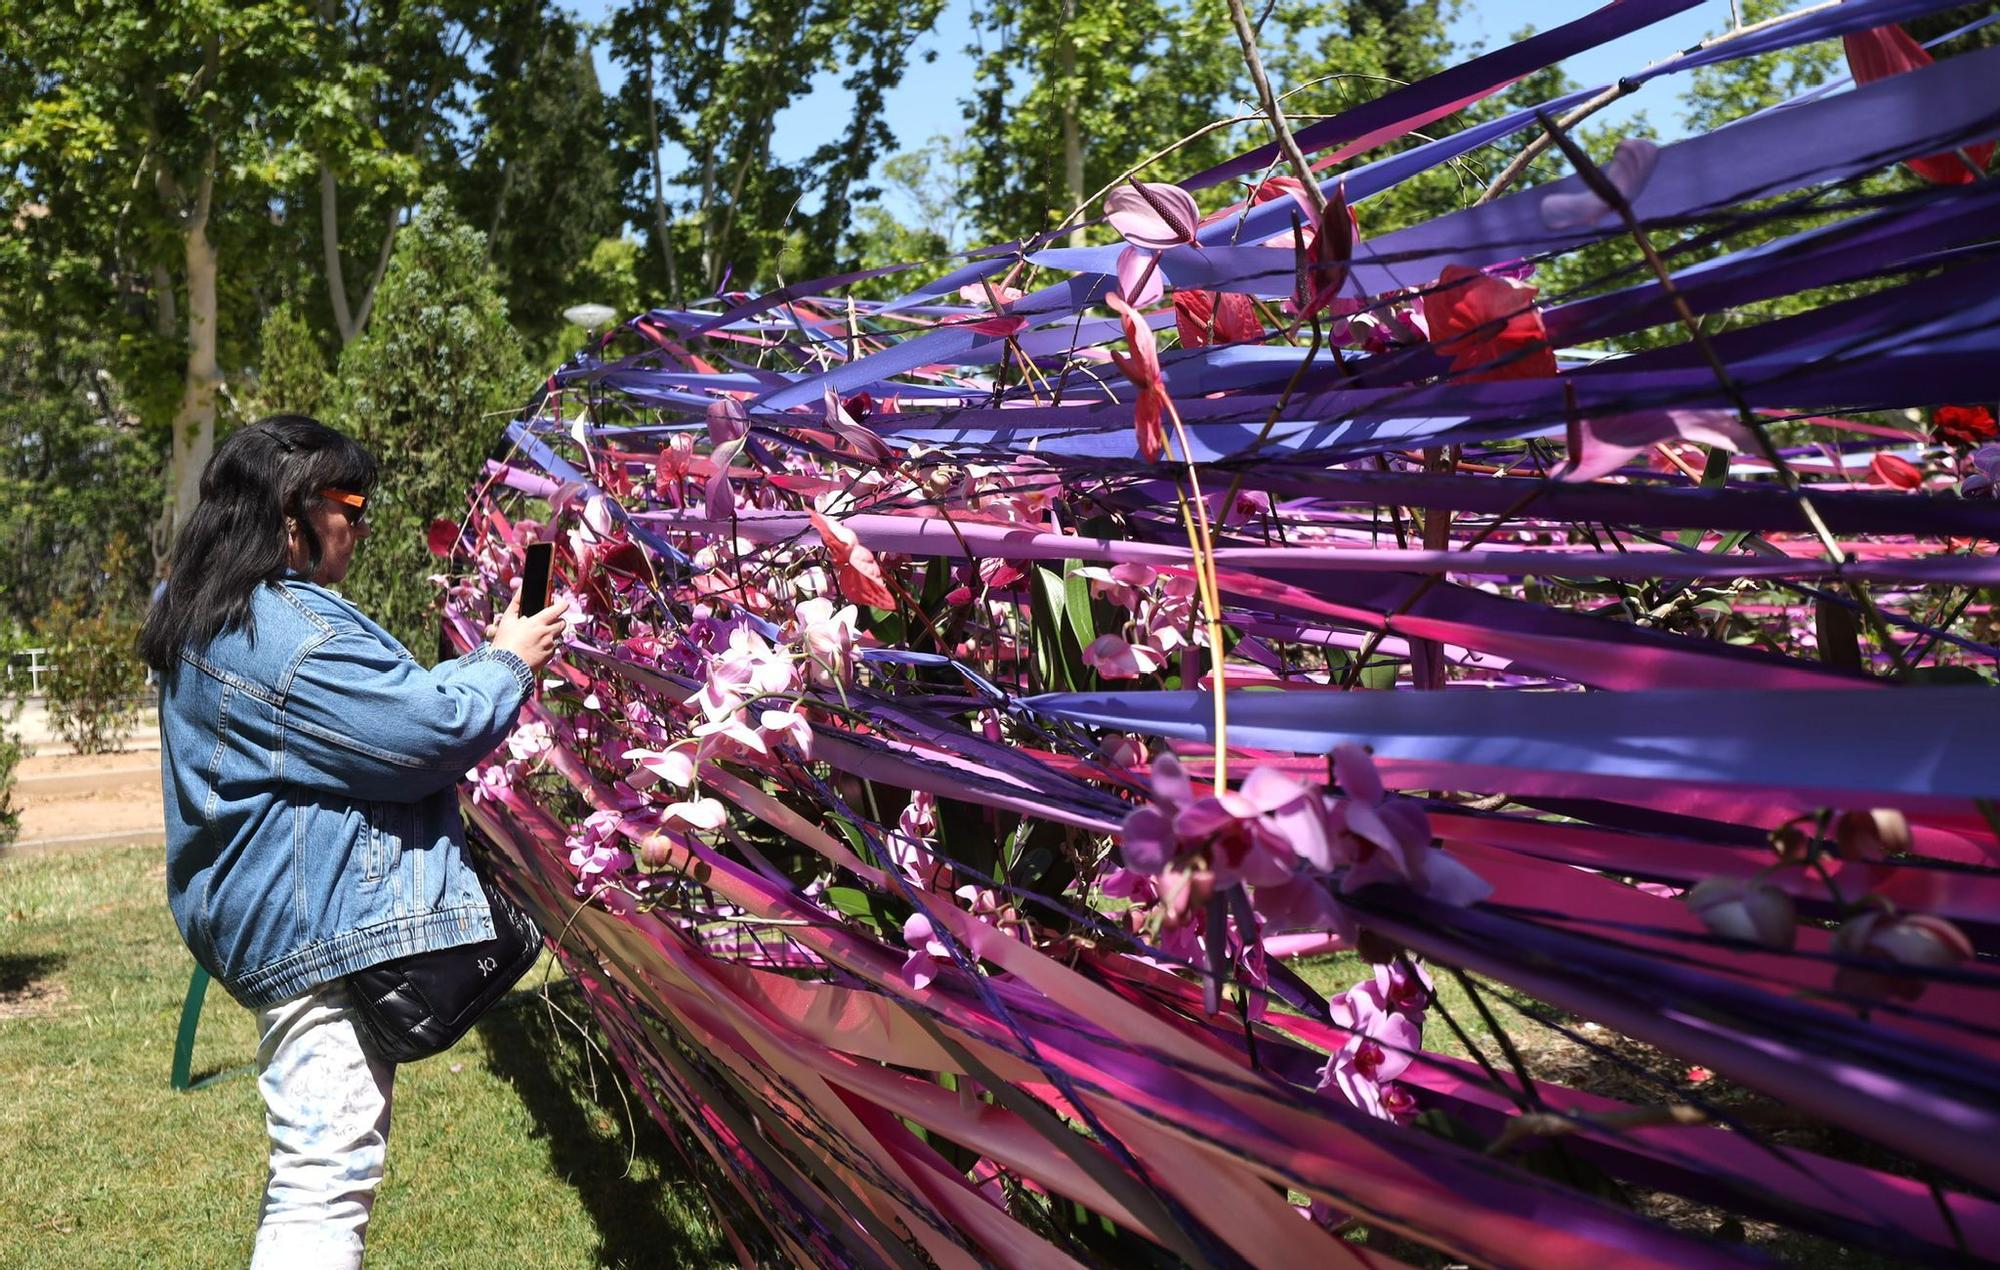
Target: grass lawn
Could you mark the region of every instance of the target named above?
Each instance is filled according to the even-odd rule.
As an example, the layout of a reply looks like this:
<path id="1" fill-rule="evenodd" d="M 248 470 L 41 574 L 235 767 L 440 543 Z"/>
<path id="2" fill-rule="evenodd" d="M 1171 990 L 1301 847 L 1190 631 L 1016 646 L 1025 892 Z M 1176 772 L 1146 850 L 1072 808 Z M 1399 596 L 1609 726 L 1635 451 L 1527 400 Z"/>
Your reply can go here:
<path id="1" fill-rule="evenodd" d="M 0 1219 L 11 1267 L 220 1266 L 247 1264 L 265 1172 L 261 1102 L 245 1065 L 254 1057 L 253 1017 L 216 988 L 210 992 L 194 1057 L 194 1075 L 221 1077 L 189 1093 L 170 1091 L 168 1073 L 179 1010 L 192 965 L 167 912 L 159 849 L 122 848 L 0 861 Z M 535 996 L 519 993 L 448 1054 L 400 1070 L 387 1172 L 369 1234 L 370 1267 L 571 1267 L 723 1264 L 727 1256 L 691 1183 L 683 1182 L 673 1146 L 635 1103 L 636 1134 L 628 1124 L 621 1076 L 585 1048 L 575 1029 Z M 576 993 L 558 981 L 549 996 L 574 1017 L 584 1014 Z"/>

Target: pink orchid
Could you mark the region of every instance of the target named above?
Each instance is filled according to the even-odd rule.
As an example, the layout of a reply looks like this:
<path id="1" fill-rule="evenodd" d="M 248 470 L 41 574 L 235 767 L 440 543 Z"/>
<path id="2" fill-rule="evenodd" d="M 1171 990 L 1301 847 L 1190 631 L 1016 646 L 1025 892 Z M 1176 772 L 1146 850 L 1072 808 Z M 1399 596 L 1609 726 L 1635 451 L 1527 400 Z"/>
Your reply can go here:
<path id="1" fill-rule="evenodd" d="M 763 734 L 749 725 L 742 709 L 735 709 L 693 727 L 690 734 L 700 741 L 697 754 L 698 760 L 714 756 L 746 756 L 769 757 L 769 748 Z"/>
<path id="2" fill-rule="evenodd" d="M 1848 920 L 1834 936 L 1832 950 L 1841 956 L 1916 968 L 1946 968 L 1971 959 L 1976 951 L 1967 938 L 1951 921 L 1929 914 L 1898 913 L 1887 900 L 1872 895 L 1869 910 Z M 1837 992 L 1878 1000 L 1894 997 L 1915 1001 L 1928 986 L 1921 976 L 1895 974 L 1894 970 L 1844 964 L 1836 971 L 1834 986 Z"/>
<path id="3" fill-rule="evenodd" d="M 1095 592 L 1128 609 L 1137 608 L 1157 577 L 1157 571 L 1150 566 L 1138 563 L 1123 563 L 1107 568 L 1102 566 L 1088 565 L 1077 568 L 1076 573 L 1092 582 Z"/>
<path id="4" fill-rule="evenodd" d="M 1163 381 L 1155 336 L 1138 312 L 1117 294 L 1107 296 L 1107 304 L 1119 313 L 1130 352 L 1124 355 L 1112 350 L 1112 361 L 1140 390 L 1134 405 L 1134 426 L 1140 453 L 1149 462 L 1157 461 L 1165 448 L 1165 436 L 1162 419 L 1170 403 Z"/>
<path id="5" fill-rule="evenodd" d="M 1381 881 L 1398 881 L 1417 893 L 1457 907 L 1479 902 L 1491 894 L 1491 886 L 1446 851 L 1432 844 L 1427 815 L 1414 801 L 1388 796 L 1366 748 L 1348 741 L 1335 749 L 1335 771 L 1344 795 L 1332 813 L 1336 836 L 1327 862 L 1311 861 L 1318 867 L 1329 870 L 1341 855 L 1353 862 L 1340 881 L 1343 892 Z"/>
<path id="6" fill-rule="evenodd" d="M 720 800 L 704 796 L 669 804 L 661 815 L 659 827 L 663 830 L 677 830 L 683 832 L 692 830 L 713 831 L 722 828 L 727 820 L 726 810 Z"/>
<path id="7" fill-rule="evenodd" d="M 1443 269 L 1436 288 L 1423 295 L 1423 315 L 1437 352 L 1452 359 L 1451 372 L 1461 383 L 1552 376 L 1558 371 L 1541 316 L 1534 304 L 1538 288 L 1515 279 L 1495 275 L 1455 263 Z"/>
<path id="8" fill-rule="evenodd" d="M 1110 192 L 1104 205 L 1105 214 L 1112 225 L 1127 241 L 1138 247 L 1159 251 L 1194 242 L 1200 216 L 1193 197 L 1179 187 L 1171 184 L 1130 182 Z"/>
<path id="9" fill-rule="evenodd" d="M 1408 1069 L 1422 1040 L 1420 1024 L 1401 1011 L 1385 1010 L 1372 993 L 1352 990 L 1329 1002 L 1332 1023 L 1350 1032 L 1348 1041 L 1330 1057 L 1321 1070 L 1320 1091 L 1336 1088 L 1351 1104 L 1381 1119 L 1395 1119 L 1408 1108 L 1400 1099 L 1385 1101 L 1385 1089 Z"/>
<path id="10" fill-rule="evenodd" d="M 1753 879 L 1711 876 L 1688 891 L 1684 902 L 1712 934 L 1777 948 L 1791 948 L 1795 939 L 1796 919 L 1790 895 L 1775 886 Z"/>
<path id="11" fill-rule="evenodd" d="M 1659 145 L 1645 138 L 1629 137 L 1618 142 L 1612 161 L 1602 167 L 1603 174 L 1628 204 L 1638 196 L 1658 163 Z M 1596 225 L 1614 210 L 1601 196 L 1586 187 L 1579 192 L 1547 194 L 1541 201 L 1540 212 L 1544 225 L 1551 230 L 1577 229 Z"/>
<path id="12" fill-rule="evenodd" d="M 1120 253 L 1115 264 L 1119 297 L 1135 308 L 1144 308 L 1158 302 L 1164 294 L 1164 278 L 1159 266 L 1159 253 L 1134 246 L 1126 246 Z"/>
<path id="13" fill-rule="evenodd" d="M 508 769 L 510 765 L 501 763 L 489 763 L 473 770 L 469 775 L 473 782 L 471 796 L 474 804 L 498 802 L 512 789 L 513 775 Z"/>
<path id="14" fill-rule="evenodd" d="M 1255 768 L 1237 790 L 1222 789 L 1198 799 L 1176 756 L 1164 751 L 1153 763 L 1154 802 L 1129 813 L 1123 827 L 1122 849 L 1125 866 L 1152 876 L 1163 876 L 1171 863 L 1194 862 L 1211 876 L 1212 885 L 1280 886 L 1290 881 L 1299 862 L 1328 857 L 1328 837 L 1323 798 L 1275 768 Z"/>
<path id="15" fill-rule="evenodd" d="M 797 686 L 797 668 L 792 654 L 785 650 L 775 649 L 754 631 L 745 626 L 732 627 L 727 646 L 711 663 L 709 682 L 720 686 L 741 699 L 752 700 L 764 696 L 790 694 Z"/>
<path id="16" fill-rule="evenodd" d="M 515 759 L 524 761 L 538 758 L 552 748 L 553 742 L 548 725 L 538 720 L 528 720 L 519 724 L 509 736 L 506 744 L 510 755 Z"/>
<path id="17" fill-rule="evenodd" d="M 821 538 L 836 568 L 839 588 L 843 596 L 857 603 L 881 609 L 894 609 L 897 605 L 880 565 L 872 551 L 859 544 L 857 536 L 842 523 L 830 520 L 815 509 L 809 513 L 811 522 Z"/>
<path id="18" fill-rule="evenodd" d="M 833 601 L 822 597 L 816 597 L 798 604 L 788 631 L 788 638 L 801 641 L 806 656 L 808 672 L 814 682 L 827 686 L 846 680 L 851 671 L 854 647 L 858 636 L 857 608 L 851 604 L 836 609 Z"/>
<path id="19" fill-rule="evenodd" d="M 937 938 L 930 919 L 919 912 L 906 920 L 902 933 L 905 944 L 913 950 L 899 971 L 899 976 L 914 989 L 923 990 L 936 978 L 942 965 L 950 961 L 950 948 Z"/>
<path id="20" fill-rule="evenodd" d="M 1267 333 L 1257 315 L 1251 297 L 1240 293 L 1197 290 L 1179 290 L 1173 298 L 1177 329 L 1182 348 L 1203 347 L 1212 343 L 1262 342 Z M 1211 341 L 1211 326 L 1215 339 Z"/>
<path id="21" fill-rule="evenodd" d="M 774 743 L 788 744 L 806 758 L 810 758 L 813 750 L 814 734 L 805 716 L 798 711 L 769 709 L 761 711 L 759 717 L 759 730 L 767 744 Z"/>
<path id="22" fill-rule="evenodd" d="M 635 748 L 624 751 L 622 758 L 635 764 L 634 775 L 643 770 L 652 780 L 663 780 L 672 785 L 684 787 L 692 782 L 695 771 L 695 759 L 684 748 L 670 747 L 662 750 Z"/>
<path id="23" fill-rule="evenodd" d="M 1131 679 L 1158 672 L 1166 663 L 1167 657 L 1161 650 L 1144 643 L 1133 643 L 1116 634 L 1107 634 L 1098 637 L 1082 651 L 1081 658 L 1085 664 L 1107 679 Z"/>
<path id="24" fill-rule="evenodd" d="M 1660 444 L 1687 441 L 1735 452 L 1754 446 L 1754 440 L 1734 412 L 1712 409 L 1653 409 L 1583 420 L 1569 439 L 1570 463 L 1559 475 L 1561 480 L 1573 482 L 1592 480 L 1615 471 L 1634 458 Z"/>

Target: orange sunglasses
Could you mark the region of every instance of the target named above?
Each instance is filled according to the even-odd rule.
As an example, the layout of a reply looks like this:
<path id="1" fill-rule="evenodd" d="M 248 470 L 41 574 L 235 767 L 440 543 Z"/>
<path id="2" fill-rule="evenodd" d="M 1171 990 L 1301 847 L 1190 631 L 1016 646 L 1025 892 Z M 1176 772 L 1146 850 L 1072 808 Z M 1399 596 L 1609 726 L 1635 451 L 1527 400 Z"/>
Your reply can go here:
<path id="1" fill-rule="evenodd" d="M 366 514 L 367 496 L 335 488 L 328 488 L 318 491 L 319 496 L 341 505 L 342 511 L 351 525 L 358 525 Z"/>

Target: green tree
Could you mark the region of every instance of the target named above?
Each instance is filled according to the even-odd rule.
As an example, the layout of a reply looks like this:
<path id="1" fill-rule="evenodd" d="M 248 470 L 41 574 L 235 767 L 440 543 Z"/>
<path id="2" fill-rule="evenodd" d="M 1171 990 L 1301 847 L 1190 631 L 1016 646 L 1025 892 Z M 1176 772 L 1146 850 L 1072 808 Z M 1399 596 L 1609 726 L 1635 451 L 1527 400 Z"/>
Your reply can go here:
<path id="1" fill-rule="evenodd" d="M 912 45 L 935 22 L 943 0 L 628 0 L 610 19 L 612 57 L 627 70 L 614 115 L 620 135 L 630 139 L 621 157 L 628 217 L 646 230 L 646 279 L 672 299 L 712 292 L 730 278 L 739 287 L 830 271 L 844 263 L 838 256 L 855 204 L 875 198 L 876 190 L 863 184 L 877 157 L 896 145 L 881 116 L 882 96 L 902 79 Z M 840 83 L 850 102 L 840 137 L 791 162 L 771 149 L 776 116 L 815 88 L 814 78 L 842 66 L 849 70 Z"/>
<path id="2" fill-rule="evenodd" d="M 158 503 L 159 470 L 155 449 L 119 389 L 104 342 L 0 330 L 0 625 L 32 626 L 63 604 L 115 611 L 136 611 L 146 597 L 151 571 L 143 554 L 129 548 L 146 542 Z"/>
<path id="3" fill-rule="evenodd" d="M 11 104 L 0 140 L 0 168 L 8 168 L 24 199 L 48 210 L 38 263 L 74 313 L 95 311 L 119 332 L 120 374 L 144 420 L 166 433 L 168 513 L 176 524 L 193 505 L 200 472 L 213 446 L 224 365 L 239 359 L 252 297 L 239 272 L 272 233 L 272 196 L 297 169 L 288 141 L 297 118 L 297 85 L 307 37 L 293 4 L 181 0 L 171 5 L 118 0 L 88 7 L 23 3 L 0 26 L 0 99 Z"/>
<path id="4" fill-rule="evenodd" d="M 1097 191 L 1139 163 L 1226 115 L 1242 81 L 1241 53 L 1231 36 L 1224 0 L 983 0 L 973 8 L 977 33 L 972 132 L 978 137 L 966 185 L 983 238 L 1006 238 L 1053 228 Z M 1235 148 L 1220 129 L 1190 143 L 1148 171 L 1149 179 L 1170 180 L 1218 161 Z"/>
<path id="5" fill-rule="evenodd" d="M 447 173 L 456 204 L 483 233 L 515 323 L 531 341 L 542 341 L 561 329 L 563 308 L 592 298 L 578 289 L 578 271 L 602 239 L 617 234 L 625 217 L 610 135 L 608 108 L 583 31 L 572 19 L 538 0 L 516 0 L 491 11 L 492 43 L 472 84 L 479 126 L 473 151 L 464 164 Z"/>
<path id="6" fill-rule="evenodd" d="M 453 214 L 443 191 L 435 191 L 420 204 L 399 236 L 368 329 L 342 352 L 328 417 L 370 447 L 383 463 L 382 479 L 368 509 L 374 530 L 345 586 L 359 604 L 421 657 L 434 647 L 436 591 L 428 581 L 439 565 L 427 552 L 425 530 L 433 518 L 457 518 L 506 417 L 525 400 L 534 383 L 486 252 L 484 237 Z"/>
<path id="7" fill-rule="evenodd" d="M 330 376 L 325 355 L 315 332 L 294 304 L 286 301 L 267 317 L 262 327 L 256 387 L 245 413 L 256 416 L 278 413 L 317 414 L 322 407 L 329 387 Z"/>

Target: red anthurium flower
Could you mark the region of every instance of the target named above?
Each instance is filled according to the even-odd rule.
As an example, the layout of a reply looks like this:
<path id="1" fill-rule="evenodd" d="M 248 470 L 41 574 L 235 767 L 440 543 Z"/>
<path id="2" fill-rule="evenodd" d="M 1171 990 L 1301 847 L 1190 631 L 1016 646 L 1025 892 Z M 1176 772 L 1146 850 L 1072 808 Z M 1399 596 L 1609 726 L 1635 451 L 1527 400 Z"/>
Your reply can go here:
<path id="1" fill-rule="evenodd" d="M 1254 206 L 1286 197 L 1293 199 L 1300 209 L 1300 220 L 1306 246 L 1311 247 L 1316 231 L 1316 222 L 1311 204 L 1304 190 L 1304 186 L 1297 178 L 1286 176 L 1273 176 L 1264 180 L 1252 191 L 1249 201 Z"/>
<path id="2" fill-rule="evenodd" d="M 1212 324 L 1216 343 L 1259 342 L 1265 338 L 1266 333 L 1249 296 L 1230 292 L 1219 293 L 1199 290 L 1176 291 L 1173 300 L 1181 347 L 1190 348 L 1211 344 L 1210 331 Z"/>
<path id="3" fill-rule="evenodd" d="M 454 554 L 461 539 L 461 525 L 456 521 L 443 518 L 432 521 L 427 530 L 427 547 L 432 555 L 448 559 Z"/>
<path id="4" fill-rule="evenodd" d="M 843 597 L 851 601 L 883 609 L 894 609 L 895 602 L 878 561 L 871 550 L 859 544 L 857 536 L 843 524 L 828 519 L 816 511 L 811 511 L 810 520 L 827 548 L 829 556 L 835 565 L 838 585 Z"/>
<path id="5" fill-rule="evenodd" d="M 1169 184 L 1132 182 L 1113 190 L 1106 200 L 1104 210 L 1112 226 L 1134 246 L 1159 251 L 1193 242 L 1201 217 L 1192 196 L 1178 186 Z"/>
<path id="6" fill-rule="evenodd" d="M 1533 301 L 1539 289 L 1514 279 L 1493 276 L 1471 267 L 1454 264 L 1443 269 L 1436 289 L 1423 296 L 1424 318 L 1437 352 L 1451 358 L 1451 371 L 1458 380 L 1470 382 L 1553 376 L 1558 372 L 1553 352 L 1548 343 L 1544 323 Z"/>
<path id="7" fill-rule="evenodd" d="M 1851 72 L 1858 85 L 1929 66 L 1934 61 L 1930 54 L 1901 27 L 1893 24 L 1843 36 L 1843 43 Z M 1965 147 L 1964 154 L 1953 152 L 1906 160 L 1904 164 L 1925 181 L 1940 185 L 1969 184 L 1981 178 L 1995 148 L 1991 142 Z"/>
<path id="8" fill-rule="evenodd" d="M 1354 246 L 1359 236 L 1358 221 L 1347 201 L 1341 184 L 1323 209 L 1315 234 L 1300 256 L 1297 295 L 1301 316 L 1309 316 L 1332 303 L 1345 283 Z"/>
<path id="9" fill-rule="evenodd" d="M 1869 464 L 1869 475 L 1874 482 L 1902 489 L 1915 489 L 1923 484 L 1923 475 L 1918 467 L 1899 457 L 1887 454 L 1878 454 Z"/>
<path id="10" fill-rule="evenodd" d="M 1933 432 L 1939 440 L 1953 444 L 1972 445 L 1995 438 L 2000 432 L 1993 412 L 1984 406 L 1938 406 L 1933 415 Z"/>
<path id="11" fill-rule="evenodd" d="M 1149 462 L 1157 460 L 1164 451 L 1165 436 L 1162 421 L 1168 400 L 1162 377 L 1156 338 L 1139 313 L 1120 296 L 1114 294 L 1106 298 L 1108 305 L 1120 314 L 1130 354 L 1110 353 L 1113 363 L 1141 390 L 1134 406 L 1134 425 L 1141 455 Z"/>

